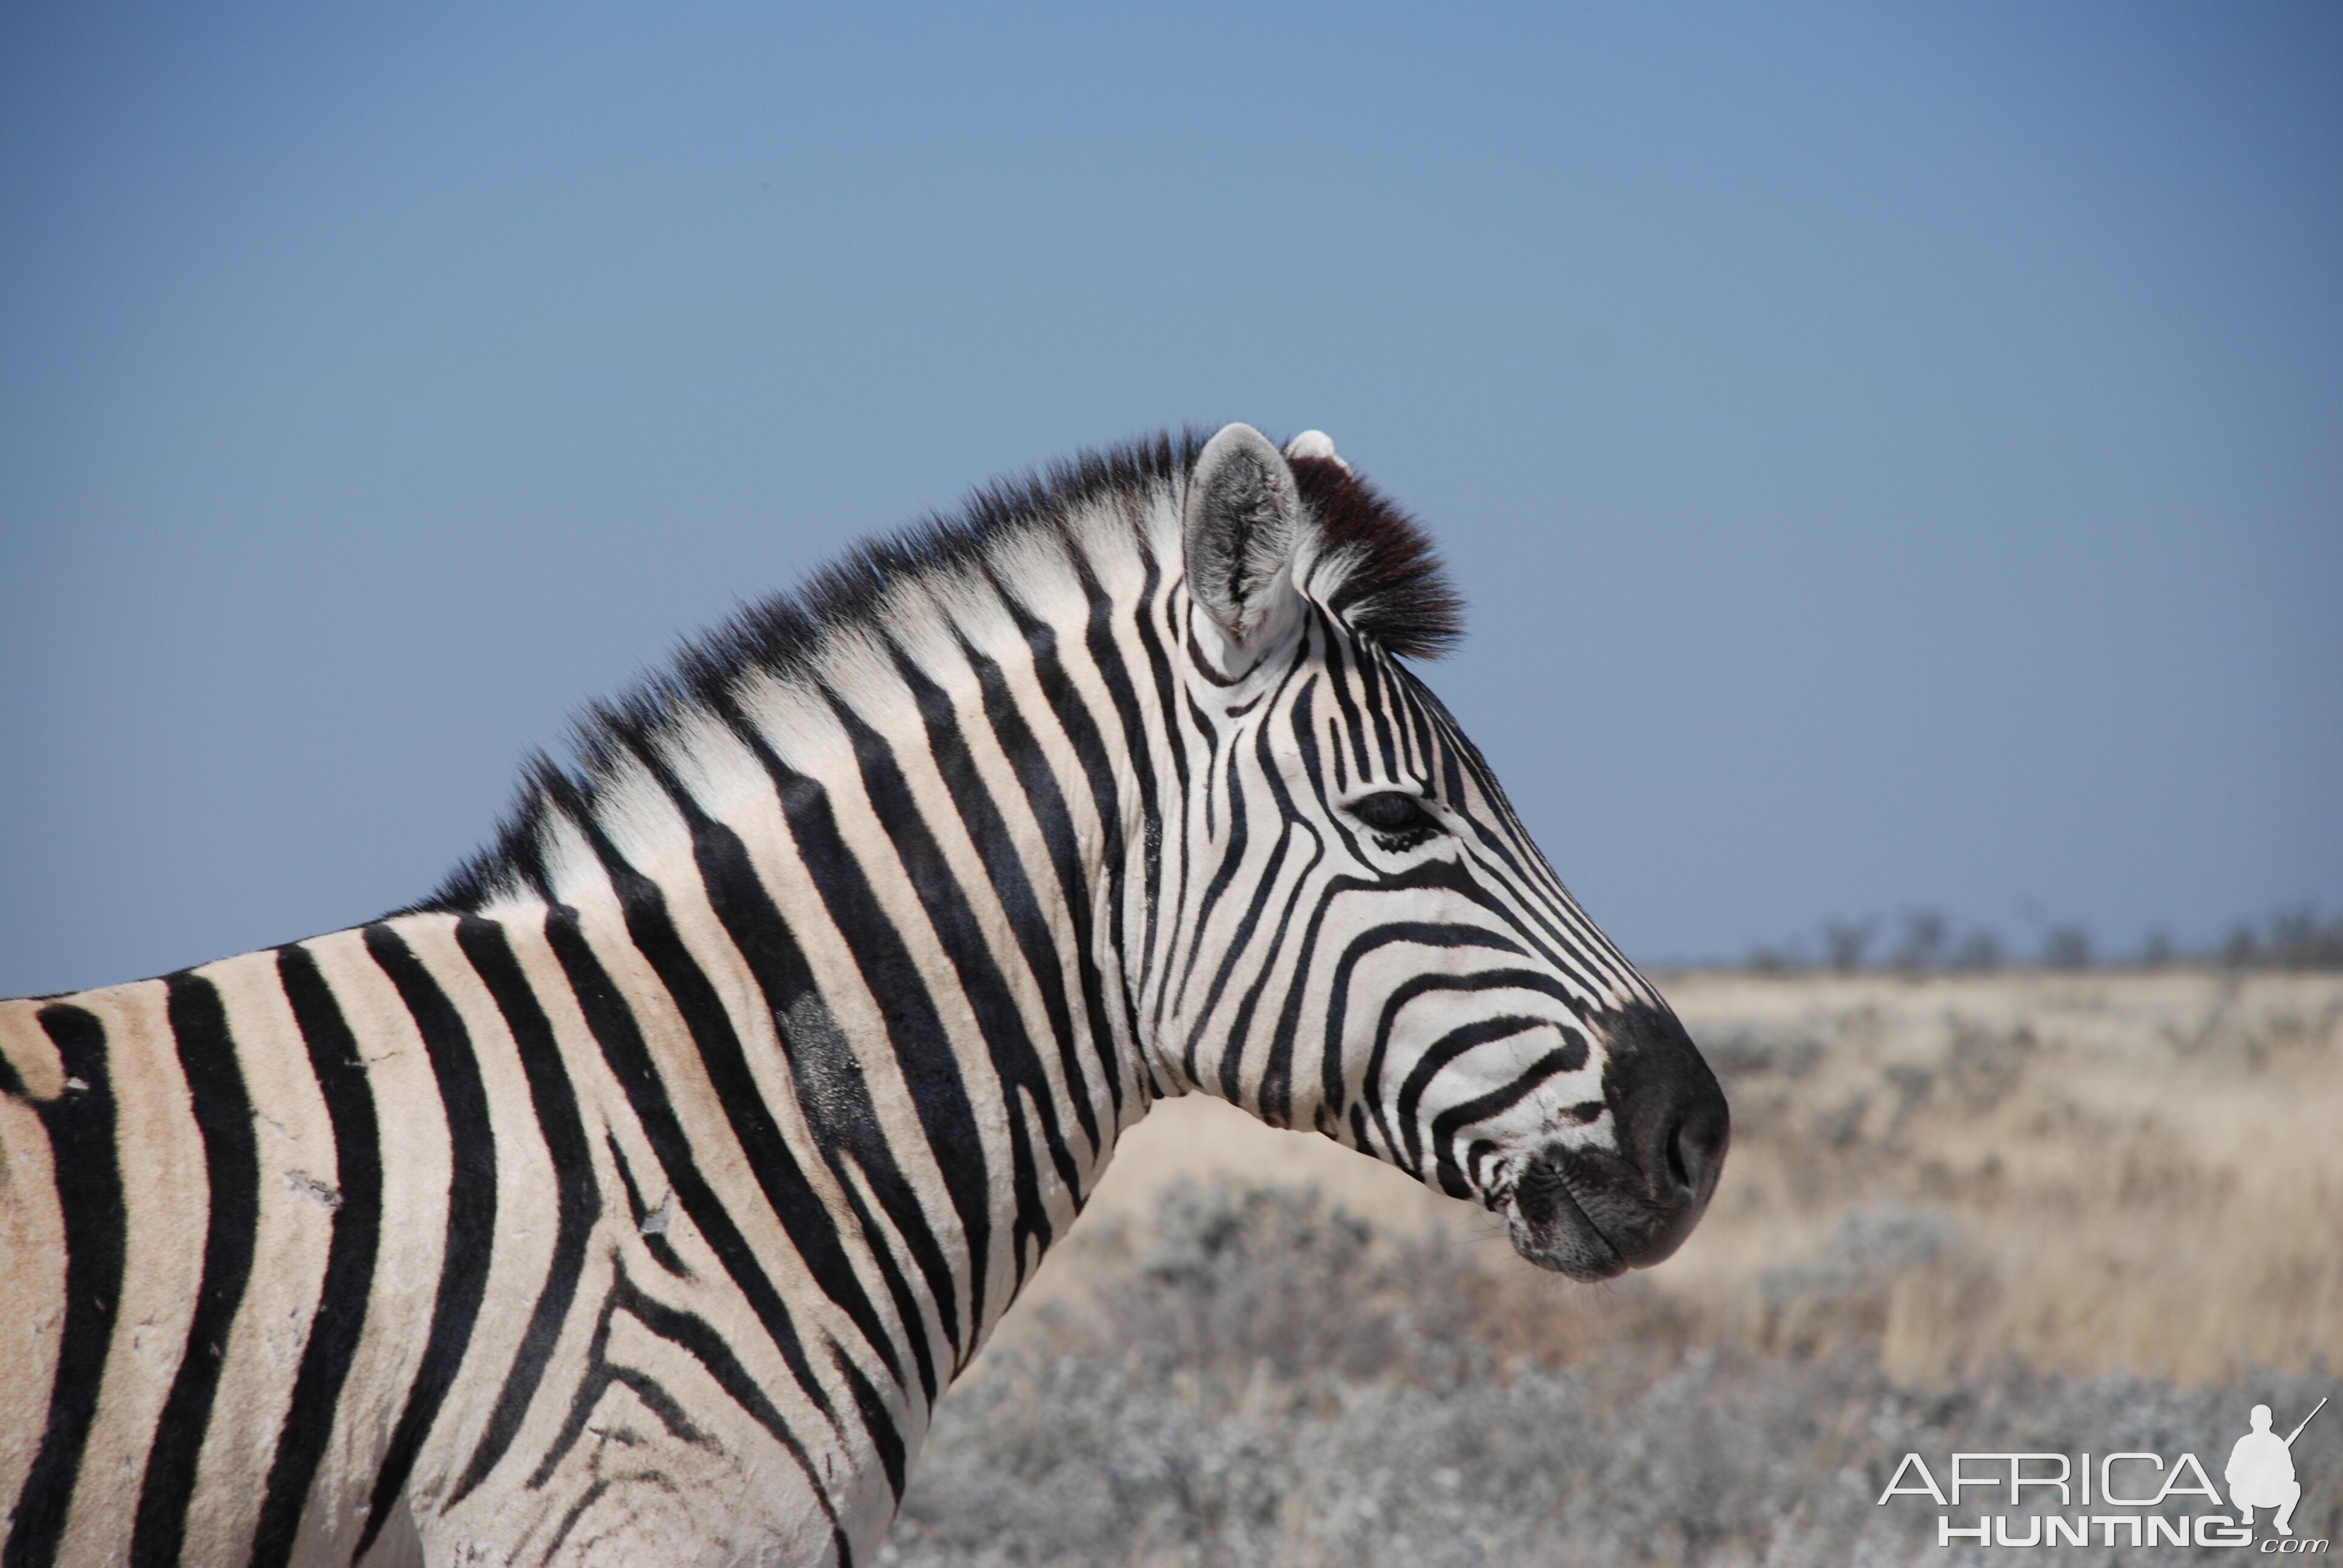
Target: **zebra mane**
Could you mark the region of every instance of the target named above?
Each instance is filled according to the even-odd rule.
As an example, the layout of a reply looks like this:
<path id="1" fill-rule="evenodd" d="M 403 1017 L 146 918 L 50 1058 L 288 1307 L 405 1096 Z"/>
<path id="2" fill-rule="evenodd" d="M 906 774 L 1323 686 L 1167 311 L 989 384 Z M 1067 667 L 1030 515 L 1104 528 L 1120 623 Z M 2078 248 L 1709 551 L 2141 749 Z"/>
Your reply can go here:
<path id="1" fill-rule="evenodd" d="M 538 751 L 527 761 L 518 798 L 489 846 L 463 862 L 429 898 L 394 913 L 475 911 L 510 889 L 544 889 L 543 834 L 549 812 L 593 821 L 621 761 L 691 715 L 723 710 L 722 696 L 755 674 L 789 681 L 809 674 L 821 650 L 843 631 L 883 627 L 905 581 L 963 578 L 990 570 L 1014 586 L 1016 553 L 999 547 L 1031 530 L 1052 531 L 1072 545 L 1096 541 L 1105 517 L 1128 516 L 1138 531 L 1141 509 L 1100 505 L 1172 485 L 1191 471 L 1211 432 L 1191 427 L 1097 450 L 976 489 L 960 508 L 860 542 L 796 588 L 778 589 L 682 645 L 671 665 L 614 699 L 592 701 L 574 720 L 571 767 Z M 1436 659 L 1463 636 L 1463 604 L 1422 525 L 1331 455 L 1289 459 L 1305 511 L 1318 526 L 1321 545 L 1311 592 L 1347 625 L 1395 655 Z"/>

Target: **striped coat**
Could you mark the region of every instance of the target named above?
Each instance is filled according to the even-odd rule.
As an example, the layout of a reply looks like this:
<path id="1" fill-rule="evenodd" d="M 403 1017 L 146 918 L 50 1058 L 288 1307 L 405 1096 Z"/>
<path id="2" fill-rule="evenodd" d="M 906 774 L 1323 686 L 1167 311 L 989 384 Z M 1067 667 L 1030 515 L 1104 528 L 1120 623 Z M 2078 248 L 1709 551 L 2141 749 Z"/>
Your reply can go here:
<path id="1" fill-rule="evenodd" d="M 586 717 L 576 766 L 537 765 L 502 838 L 427 902 L 363 927 L 96 992 L 0 1003 L 0 1563 L 803 1563 L 866 1562 L 891 1517 L 932 1409 L 1094 1187 L 1121 1133 L 1163 1094 L 1217 1093 L 1276 1125 L 1315 1130 L 1499 1213 L 1530 1261 L 1587 1279 L 1659 1260 L 1683 1239 L 1715 1186 L 1727 1125 L 1717 1087 L 1663 1001 L 1580 912 L 1523 831 L 1479 755 L 1398 656 L 1431 656 L 1455 633 L 1456 606 L 1420 532 L 1311 433 L 1282 451 L 1239 425 L 1205 442 L 1158 440 L 980 494 L 962 516 L 869 548 L 796 597 L 770 599 L 685 651 L 669 677 Z"/>

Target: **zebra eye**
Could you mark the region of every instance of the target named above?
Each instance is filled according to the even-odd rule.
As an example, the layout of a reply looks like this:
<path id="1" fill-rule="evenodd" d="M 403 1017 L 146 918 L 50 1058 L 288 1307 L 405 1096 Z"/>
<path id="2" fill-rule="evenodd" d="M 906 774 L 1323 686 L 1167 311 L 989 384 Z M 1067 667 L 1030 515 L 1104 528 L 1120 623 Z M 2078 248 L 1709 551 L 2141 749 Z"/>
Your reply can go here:
<path id="1" fill-rule="evenodd" d="M 1368 796 L 1352 804 L 1353 814 L 1379 835 L 1388 837 L 1403 836 L 1413 839 L 1437 830 L 1437 824 L 1415 796 L 1401 791 L 1385 791 Z"/>

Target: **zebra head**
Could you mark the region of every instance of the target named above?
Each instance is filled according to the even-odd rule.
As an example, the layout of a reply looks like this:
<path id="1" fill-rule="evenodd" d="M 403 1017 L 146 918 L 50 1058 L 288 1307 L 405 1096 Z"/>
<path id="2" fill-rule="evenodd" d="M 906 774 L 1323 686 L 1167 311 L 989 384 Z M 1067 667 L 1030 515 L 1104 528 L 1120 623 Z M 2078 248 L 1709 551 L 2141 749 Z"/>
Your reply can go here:
<path id="1" fill-rule="evenodd" d="M 1716 1081 L 1665 1001 L 1584 914 L 1524 830 L 1484 760 L 1433 693 L 1394 655 L 1432 653 L 1454 632 L 1456 603 L 1440 585 L 1423 536 L 1356 477 L 1315 431 L 1280 451 L 1248 426 L 1228 426 L 1199 455 L 1180 508 L 1186 592 L 1170 595 L 1168 621 L 1184 647 L 1185 712 L 1203 754 L 1182 770 L 1182 809 L 1165 812 L 1162 854 L 1173 910 L 1148 964 L 1157 1071 L 1234 1101 L 1274 1125 L 1312 1129 L 1503 1215 L 1514 1248 L 1534 1263 L 1582 1279 L 1603 1279 L 1667 1257 L 1692 1229 L 1715 1187 L 1728 1141 L 1728 1111 Z"/>

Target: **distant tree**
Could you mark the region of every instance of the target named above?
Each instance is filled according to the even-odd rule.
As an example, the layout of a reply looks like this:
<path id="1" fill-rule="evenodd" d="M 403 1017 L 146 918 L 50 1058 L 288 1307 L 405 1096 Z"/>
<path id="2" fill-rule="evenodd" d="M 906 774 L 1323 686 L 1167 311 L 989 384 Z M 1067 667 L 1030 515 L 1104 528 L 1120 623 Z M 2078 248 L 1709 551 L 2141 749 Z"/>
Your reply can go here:
<path id="1" fill-rule="evenodd" d="M 2183 949 L 2163 926 L 2151 930 L 2138 950 L 2137 966 L 2149 970 L 2210 960 L 2232 968 L 2267 967 L 2295 970 L 2343 970 L 2343 912 L 2326 916 L 2314 902 L 2278 908 L 2259 921 L 2237 920 L 2212 949 Z M 1955 940 L 1951 923 L 1939 909 L 1923 906 L 1900 915 L 1898 940 L 1877 960 L 1913 975 L 1943 969 L 1966 972 L 1991 971 L 2010 960 L 2002 938 L 1990 928 L 1974 927 Z M 1858 920 L 1833 919 L 1822 921 L 1819 959 L 1806 938 L 1752 947 L 1745 964 L 1751 972 L 1791 975 L 1822 966 L 1842 974 L 1859 972 L 1871 961 L 1882 922 L 1875 916 Z M 2088 930 L 2079 921 L 2053 925 L 2043 933 L 2036 961 L 2046 970 L 2075 971 L 2089 969 L 2101 960 Z"/>
<path id="2" fill-rule="evenodd" d="M 1825 948 L 1830 968 L 1840 973 L 1851 973 L 1862 968 L 1865 954 L 1875 932 L 1876 920 L 1866 918 L 1858 921 L 1830 920 L 1824 923 Z"/>
<path id="3" fill-rule="evenodd" d="M 2343 913 L 2328 921 L 2322 921 L 2315 905 L 2308 903 L 2274 912 L 2267 921 L 2267 950 L 2269 961 L 2280 967 L 2294 969 L 2328 969 L 2343 967 Z"/>
<path id="4" fill-rule="evenodd" d="M 1973 930 L 1964 937 L 1952 956 L 1952 968 L 1970 971 L 1990 971 L 2002 966 L 2005 955 L 2001 939 L 1992 930 L 1980 928 Z"/>
<path id="5" fill-rule="evenodd" d="M 1908 971 L 1916 972 L 1934 968 L 1939 963 L 1949 935 L 1948 922 L 1941 911 L 1934 909 L 1921 909 L 1904 915 L 1904 937 L 1896 950 L 1894 960 L 1898 967 Z"/>
<path id="6" fill-rule="evenodd" d="M 2091 940 L 2086 930 L 2078 924 L 2068 923 L 2054 927 L 2046 934 L 2042 950 L 2042 964 L 2045 968 L 2062 970 L 2078 970 L 2089 968 L 2093 960 L 2093 950 Z"/>

